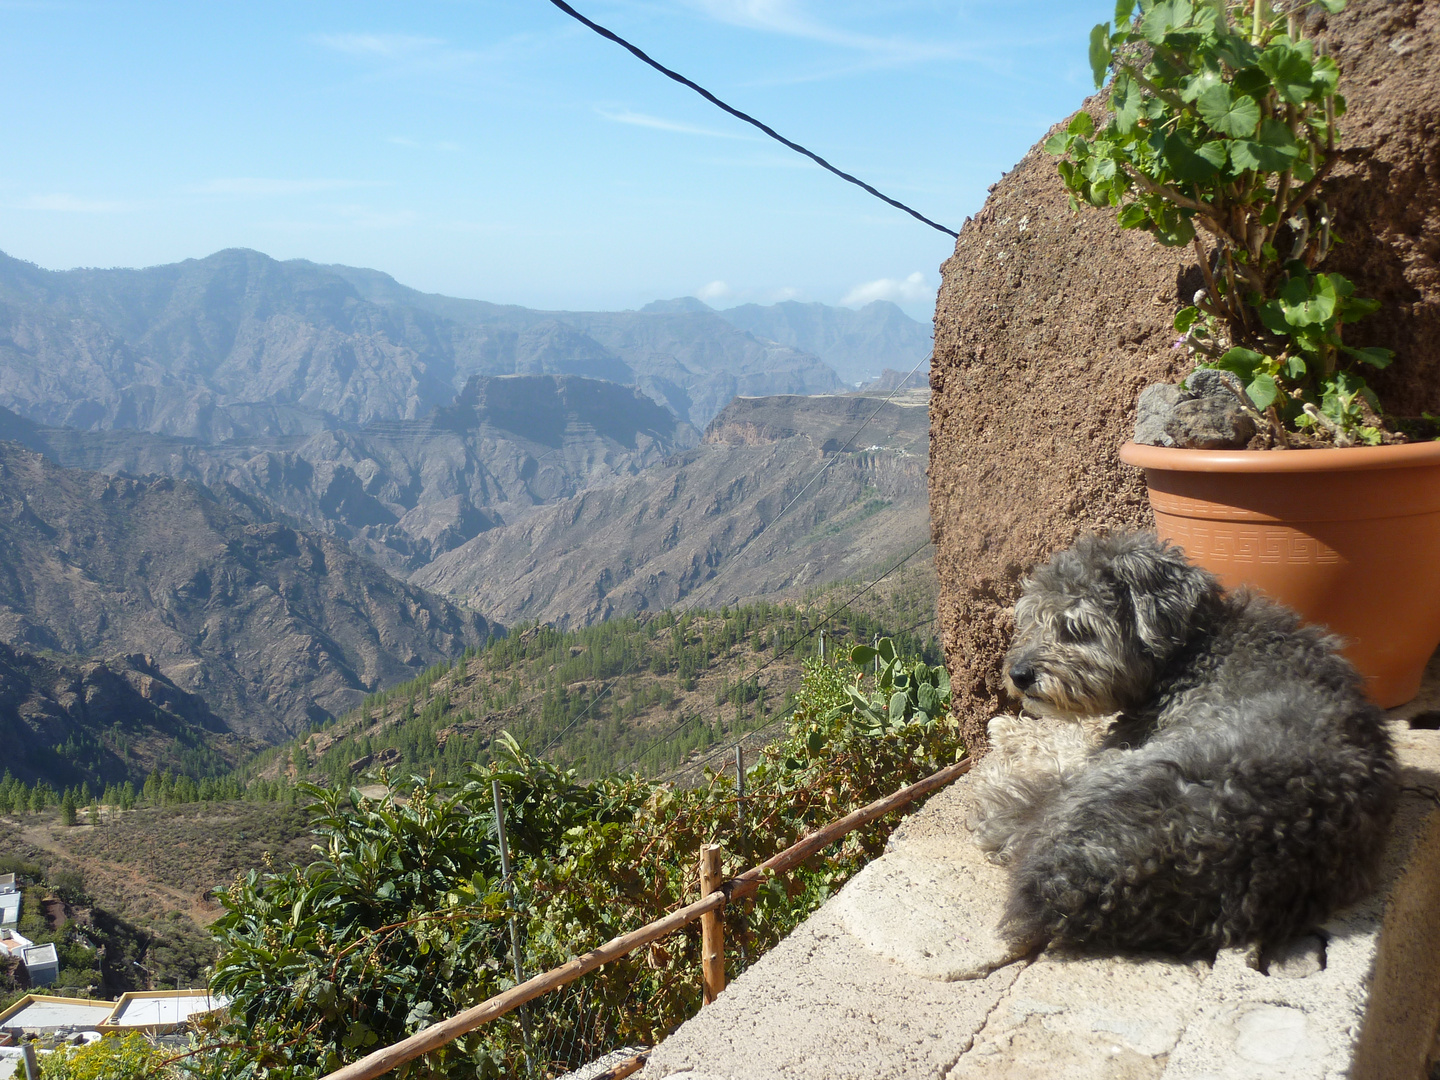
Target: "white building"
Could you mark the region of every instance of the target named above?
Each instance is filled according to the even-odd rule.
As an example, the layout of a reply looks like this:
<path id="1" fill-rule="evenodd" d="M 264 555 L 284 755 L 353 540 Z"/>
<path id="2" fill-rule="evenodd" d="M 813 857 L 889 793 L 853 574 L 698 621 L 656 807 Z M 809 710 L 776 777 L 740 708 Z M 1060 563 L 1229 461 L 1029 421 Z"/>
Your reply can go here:
<path id="1" fill-rule="evenodd" d="M 20 954 L 27 969 L 31 987 L 41 987 L 51 985 L 58 979 L 59 969 L 58 957 L 55 945 L 51 943 L 46 945 L 25 947 Z"/>
<path id="2" fill-rule="evenodd" d="M 12 957 L 19 957 L 24 949 L 33 945 L 32 941 L 12 929 L 0 929 L 0 949 Z"/>
<path id="3" fill-rule="evenodd" d="M 0 928 L 17 926 L 19 921 L 22 895 L 16 883 L 14 872 L 0 875 Z"/>

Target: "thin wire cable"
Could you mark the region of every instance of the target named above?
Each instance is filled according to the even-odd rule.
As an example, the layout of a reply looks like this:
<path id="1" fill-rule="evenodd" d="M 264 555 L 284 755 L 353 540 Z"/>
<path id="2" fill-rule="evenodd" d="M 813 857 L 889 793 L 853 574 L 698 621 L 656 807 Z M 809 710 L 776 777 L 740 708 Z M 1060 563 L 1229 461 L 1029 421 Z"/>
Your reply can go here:
<path id="1" fill-rule="evenodd" d="M 744 732 L 739 738 L 719 747 L 696 763 L 690 763 L 672 770 L 664 776 L 658 781 L 664 783 L 681 772 L 696 767 L 703 767 L 716 758 L 733 750 L 756 734 L 764 731 L 793 714 L 794 706 L 784 712 L 776 716 L 759 727 Z M 891 636 L 897 636 L 938 620 L 938 612 L 906 628 L 894 632 Z"/>
<path id="2" fill-rule="evenodd" d="M 694 91 L 725 112 L 753 126 L 790 149 L 803 155 L 830 172 L 929 226 L 952 237 L 959 237 L 957 232 L 934 221 L 903 203 L 888 196 L 856 177 L 841 170 L 807 148 L 786 138 L 759 120 L 729 105 L 695 82 L 659 63 L 637 47 L 613 32 L 581 14 L 563 0 L 549 0 L 552 4 L 596 33 L 624 48 L 643 62 L 669 78 Z"/>
<path id="3" fill-rule="evenodd" d="M 860 590 L 789 644 L 777 650 L 772 657 L 755 669 L 752 678 L 786 655 L 802 642 L 812 636 L 901 566 L 931 543 L 928 538 L 885 571 L 873 581 Z M 644 756 L 657 746 L 670 738 L 684 726 L 697 718 L 693 716 L 686 718 L 666 733 L 653 741 L 631 760 L 625 771 L 633 769 Z"/>
<path id="4" fill-rule="evenodd" d="M 796 495 L 757 533 L 742 544 L 729 560 L 732 564 L 792 508 L 800 497 L 813 486 L 850 446 L 859 435 L 878 414 L 910 380 L 921 366 L 933 358 L 933 351 L 914 365 L 911 370 L 850 436 L 840 450 L 833 454 Z M 543 757 L 579 724 L 598 702 L 609 693 L 612 688 L 635 669 L 636 662 L 632 661 L 621 673 L 605 685 L 576 717 L 544 746 L 538 756 Z M 698 606 L 700 594 L 698 589 L 682 615 Z"/>

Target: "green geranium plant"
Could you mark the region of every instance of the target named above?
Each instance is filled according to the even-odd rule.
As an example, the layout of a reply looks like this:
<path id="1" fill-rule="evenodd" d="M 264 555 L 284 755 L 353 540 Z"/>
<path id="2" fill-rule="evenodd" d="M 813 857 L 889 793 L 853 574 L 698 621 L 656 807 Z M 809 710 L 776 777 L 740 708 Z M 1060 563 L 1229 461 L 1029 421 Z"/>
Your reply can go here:
<path id="1" fill-rule="evenodd" d="M 1344 328 L 1378 309 L 1378 301 L 1358 297 L 1348 278 L 1318 269 L 1337 240 L 1324 182 L 1334 159 L 1338 119 L 1345 111 L 1336 63 L 1302 34 L 1306 15 L 1317 4 L 1335 14 L 1345 0 L 1298 0 L 1282 10 L 1263 0 L 1117 0 L 1115 22 L 1093 28 L 1089 54 L 1098 88 L 1109 78 L 1108 121 L 1101 127 L 1083 110 L 1048 142 L 1073 203 L 1115 208 L 1121 227 L 1145 229 L 1165 246 L 1194 246 L 1206 287 L 1174 317 L 1175 328 L 1200 365 L 1232 371 L 1244 382 L 1250 404 L 1274 443 L 1376 444 L 1385 439 L 1378 403 L 1362 372 L 1390 365 L 1393 353 L 1386 349 L 1351 345 Z"/>
<path id="2" fill-rule="evenodd" d="M 948 673 L 943 666 L 931 667 L 921 660 L 908 661 L 899 655 L 890 637 L 879 638 L 875 647 L 860 645 L 851 650 L 851 662 L 859 671 L 855 683 L 845 687 L 846 700 L 831 711 L 831 718 L 848 717 L 866 733 L 877 736 L 908 728 L 928 729 L 948 715 L 951 691 Z M 872 663 L 876 666 L 873 689 L 869 694 L 860 685 L 860 678 Z"/>

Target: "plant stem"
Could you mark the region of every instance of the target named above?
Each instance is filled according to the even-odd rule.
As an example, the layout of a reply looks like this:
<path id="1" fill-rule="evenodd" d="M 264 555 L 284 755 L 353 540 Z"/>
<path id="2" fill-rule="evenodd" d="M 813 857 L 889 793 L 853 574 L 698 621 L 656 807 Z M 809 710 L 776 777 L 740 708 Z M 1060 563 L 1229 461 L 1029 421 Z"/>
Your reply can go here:
<path id="1" fill-rule="evenodd" d="M 1126 65 L 1123 70 L 1139 85 L 1145 90 L 1169 104 L 1180 111 L 1194 115 L 1195 109 L 1172 91 L 1165 90 L 1157 87 L 1143 76 L 1139 71 L 1130 65 Z"/>
<path id="2" fill-rule="evenodd" d="M 1210 304 L 1218 311 L 1218 306 L 1221 301 L 1209 263 L 1209 259 L 1202 247 L 1197 234 L 1192 241 L 1204 280 L 1206 284 Z"/>

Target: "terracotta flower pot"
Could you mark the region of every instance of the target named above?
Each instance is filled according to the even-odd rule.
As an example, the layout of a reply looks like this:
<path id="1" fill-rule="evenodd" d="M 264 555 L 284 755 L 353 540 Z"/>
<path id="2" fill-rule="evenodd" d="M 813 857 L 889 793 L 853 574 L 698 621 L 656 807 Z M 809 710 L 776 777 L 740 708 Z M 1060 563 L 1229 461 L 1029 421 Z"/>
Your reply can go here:
<path id="1" fill-rule="evenodd" d="M 1159 536 L 1178 544 L 1192 561 L 1215 573 L 1228 589 L 1247 583 L 1300 612 L 1308 621 L 1326 626 L 1347 641 L 1346 654 L 1368 680 L 1368 693 L 1379 705 L 1392 708 L 1416 696 L 1426 663 L 1440 642 L 1440 441 L 1397 446 L 1285 451 L 1200 451 L 1125 443 L 1120 460 L 1144 469 Z"/>

